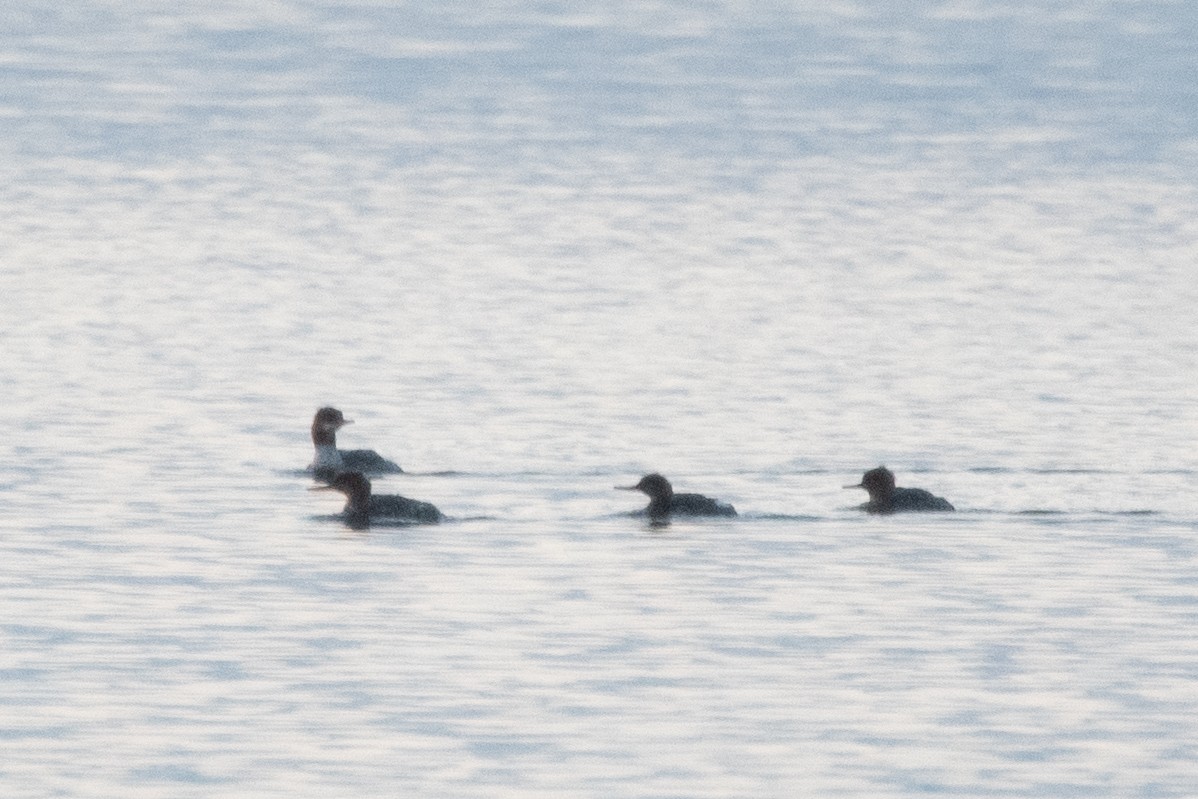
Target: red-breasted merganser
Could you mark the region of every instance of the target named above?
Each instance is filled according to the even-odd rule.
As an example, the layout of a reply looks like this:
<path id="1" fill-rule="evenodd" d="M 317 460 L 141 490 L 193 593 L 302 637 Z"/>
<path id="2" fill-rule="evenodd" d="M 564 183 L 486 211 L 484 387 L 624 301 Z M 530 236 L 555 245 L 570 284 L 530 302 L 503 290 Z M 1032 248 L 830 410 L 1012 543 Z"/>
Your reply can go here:
<path id="1" fill-rule="evenodd" d="M 339 491 L 348 498 L 341 514 L 348 525 L 356 529 L 368 528 L 372 522 L 384 524 L 416 523 L 433 524 L 443 521 L 444 515 L 431 503 L 394 495 L 371 495 L 371 481 L 358 471 L 350 471 L 337 474 L 328 485 L 314 487 L 308 490 L 319 491 Z"/>
<path id="2" fill-rule="evenodd" d="M 315 450 L 315 457 L 309 468 L 318 479 L 328 480 L 342 471 L 358 471 L 368 474 L 395 474 L 403 471 L 399 465 L 384 458 L 372 450 L 338 450 L 336 446 L 336 431 L 345 425 L 352 424 L 352 420 L 345 419 L 341 411 L 332 407 L 322 407 L 316 413 L 310 430 Z"/>
<path id="3" fill-rule="evenodd" d="M 869 513 L 882 514 L 910 511 L 955 511 L 954 506 L 946 500 L 922 489 L 897 487 L 893 473 L 883 465 L 864 473 L 861 483 L 844 487 L 847 488 L 864 488 L 869 494 L 871 500 L 859 507 Z"/>
<path id="4" fill-rule="evenodd" d="M 667 523 L 672 514 L 688 516 L 717 516 L 732 517 L 738 515 L 733 506 L 699 494 L 687 493 L 675 494 L 669 481 L 660 474 L 654 473 L 645 476 L 634 486 L 616 486 L 620 490 L 630 490 L 641 491 L 650 497 L 650 503 L 644 511 L 654 523 Z"/>

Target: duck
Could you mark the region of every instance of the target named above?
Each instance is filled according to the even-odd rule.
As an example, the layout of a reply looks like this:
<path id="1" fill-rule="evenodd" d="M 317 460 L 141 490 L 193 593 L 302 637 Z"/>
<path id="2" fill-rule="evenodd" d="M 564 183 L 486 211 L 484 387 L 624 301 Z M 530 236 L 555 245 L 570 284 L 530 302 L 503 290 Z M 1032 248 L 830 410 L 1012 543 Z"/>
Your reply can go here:
<path id="1" fill-rule="evenodd" d="M 864 473 L 861 483 L 845 486 L 844 488 L 863 488 L 868 492 L 870 499 L 859 508 L 873 514 L 889 514 L 897 512 L 922 511 L 954 511 L 954 507 L 950 502 L 923 489 L 897 487 L 894 475 L 886 466 L 880 466 Z"/>
<path id="2" fill-rule="evenodd" d="M 336 446 L 336 432 L 345 425 L 352 424 L 354 420 L 346 419 L 339 409 L 332 407 L 322 407 L 316 413 L 311 426 L 311 434 L 315 452 L 314 460 L 308 468 L 317 478 L 326 481 L 345 471 L 356 471 L 372 475 L 404 473 L 402 468 L 394 462 L 383 457 L 373 450 L 339 450 Z"/>
<path id="3" fill-rule="evenodd" d="M 671 484 L 665 477 L 657 473 L 650 473 L 641 478 L 639 482 L 630 486 L 615 486 L 619 490 L 640 491 L 650 497 L 650 502 L 644 511 L 654 524 L 667 524 L 672 515 L 689 516 L 703 516 L 734 517 L 738 514 L 733 506 L 700 494 L 690 493 L 675 493 Z"/>
<path id="4" fill-rule="evenodd" d="M 352 528 L 363 529 L 370 527 L 372 523 L 392 524 L 438 524 L 446 518 L 433 504 L 396 495 L 372 495 L 372 482 L 360 471 L 347 471 L 335 475 L 327 485 L 312 487 L 311 491 L 337 491 L 345 495 L 347 500 L 342 513 L 343 520 Z"/>

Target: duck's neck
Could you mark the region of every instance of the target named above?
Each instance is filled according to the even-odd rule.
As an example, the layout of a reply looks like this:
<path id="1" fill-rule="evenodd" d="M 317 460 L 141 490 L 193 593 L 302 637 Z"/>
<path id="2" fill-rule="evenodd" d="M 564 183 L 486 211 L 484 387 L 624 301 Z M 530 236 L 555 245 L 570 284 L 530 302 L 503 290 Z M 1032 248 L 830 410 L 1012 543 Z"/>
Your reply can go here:
<path id="1" fill-rule="evenodd" d="M 646 512 L 652 521 L 665 521 L 669 519 L 672 505 L 672 495 L 659 495 L 652 496 Z"/>
<path id="2" fill-rule="evenodd" d="M 880 505 L 888 505 L 892 502 L 896 489 L 889 486 L 876 486 L 870 488 L 868 492 L 870 497 L 870 502 Z"/>
<path id="3" fill-rule="evenodd" d="M 369 523 L 369 513 L 371 493 L 369 487 L 346 494 L 346 504 L 343 510 L 344 516 L 353 523 Z"/>
<path id="4" fill-rule="evenodd" d="M 322 445 L 327 445 L 334 448 L 336 443 L 335 439 L 336 428 L 332 426 L 313 421 L 311 429 L 311 434 L 314 445 L 318 448 Z"/>
<path id="5" fill-rule="evenodd" d="M 370 495 L 358 493 L 347 495 L 344 509 L 344 513 L 349 516 L 367 516 L 369 512 L 370 499 Z"/>
<path id="6" fill-rule="evenodd" d="M 341 471 L 344 467 L 344 462 L 334 443 L 325 443 L 315 442 L 315 456 L 311 467 L 313 471 Z M 315 431 L 313 435 L 314 441 L 316 437 Z"/>

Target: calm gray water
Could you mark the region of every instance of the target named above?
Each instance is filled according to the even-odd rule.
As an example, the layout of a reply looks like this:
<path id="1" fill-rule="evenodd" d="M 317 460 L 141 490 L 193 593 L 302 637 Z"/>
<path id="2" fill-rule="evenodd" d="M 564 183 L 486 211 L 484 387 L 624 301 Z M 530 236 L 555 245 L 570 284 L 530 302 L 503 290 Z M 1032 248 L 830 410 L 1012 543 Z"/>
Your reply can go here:
<path id="1" fill-rule="evenodd" d="M 866 2 L 302 2 L 175 4 L 12 0 L 0 25 L 0 379 L 8 431 L 0 459 L 0 787 L 3 797 L 1190 797 L 1198 795 L 1198 411 L 1198 88 L 1198 6 L 1183 2 Z M 336 496 L 308 493 L 309 420 L 327 403 L 356 419 L 340 443 L 377 448 L 409 469 L 375 488 L 433 501 L 453 519 L 444 526 L 352 532 L 335 520 Z M 644 498 L 610 489 L 651 470 L 737 505 L 741 518 L 652 528 L 628 515 Z M 844 486 L 878 463 L 956 503 L 954 515 L 865 518 Z"/>

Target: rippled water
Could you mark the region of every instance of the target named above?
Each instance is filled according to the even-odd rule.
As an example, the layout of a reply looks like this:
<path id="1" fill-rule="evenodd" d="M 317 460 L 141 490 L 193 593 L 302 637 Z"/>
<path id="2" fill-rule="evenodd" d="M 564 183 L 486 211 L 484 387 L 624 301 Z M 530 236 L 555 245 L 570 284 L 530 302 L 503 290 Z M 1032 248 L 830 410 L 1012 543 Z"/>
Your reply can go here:
<path id="1" fill-rule="evenodd" d="M 1198 117 L 1193 72 L 1198 11 L 1181 2 L 689 3 L 214 3 L 196 9 L 81 1 L 52 10 L 17 0 L 0 47 L 0 376 L 10 428 L 0 464 L 0 793 L 7 797 L 250 796 L 989 796 L 1182 797 L 1198 795 L 1198 547 L 1197 372 Z M 376 489 L 433 501 L 453 520 L 441 526 L 353 532 L 334 520 L 336 498 L 307 492 L 311 413 L 330 403 L 357 420 L 340 439 L 399 459 L 409 474 L 376 480 Z M 628 515 L 644 498 L 610 489 L 652 469 L 737 505 L 741 518 L 653 528 Z M 959 507 L 954 515 L 865 518 L 844 486 L 880 462 Z"/>

